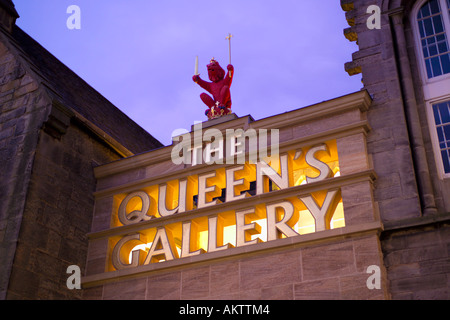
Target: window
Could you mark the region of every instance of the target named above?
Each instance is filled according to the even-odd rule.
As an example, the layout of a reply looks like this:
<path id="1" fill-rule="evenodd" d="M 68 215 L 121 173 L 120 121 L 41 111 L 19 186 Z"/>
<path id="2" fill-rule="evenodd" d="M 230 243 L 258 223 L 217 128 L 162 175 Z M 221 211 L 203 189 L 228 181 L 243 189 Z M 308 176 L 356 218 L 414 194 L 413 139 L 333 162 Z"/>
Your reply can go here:
<path id="1" fill-rule="evenodd" d="M 436 129 L 436 133 L 438 138 L 439 148 L 440 153 L 445 174 L 450 174 L 450 111 L 450 101 L 444 101 L 446 102 L 437 103 L 432 105 L 433 112 Z"/>
<path id="2" fill-rule="evenodd" d="M 423 0 L 417 1 L 411 13 L 411 19 L 416 41 L 416 52 L 427 111 L 428 121 L 433 145 L 433 149 L 439 173 L 440 178 L 450 178 L 450 44 L 450 0 Z"/>
<path id="3" fill-rule="evenodd" d="M 417 18 L 423 52 L 426 69 L 428 78 L 439 76 L 445 74 L 450 73 L 450 53 L 446 31 L 441 8 L 440 7 L 439 0 L 432 0 L 425 3 L 420 9 L 418 13 Z"/>

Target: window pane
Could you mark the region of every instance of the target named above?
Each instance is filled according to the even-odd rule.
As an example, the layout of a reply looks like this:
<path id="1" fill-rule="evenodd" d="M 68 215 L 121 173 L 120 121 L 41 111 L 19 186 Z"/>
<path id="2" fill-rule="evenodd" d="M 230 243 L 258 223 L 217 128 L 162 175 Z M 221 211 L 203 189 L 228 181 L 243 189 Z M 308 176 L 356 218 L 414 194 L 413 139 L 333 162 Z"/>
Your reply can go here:
<path id="1" fill-rule="evenodd" d="M 439 143 L 444 143 L 445 139 L 444 138 L 443 128 L 442 127 L 438 127 L 437 130 Z"/>
<path id="2" fill-rule="evenodd" d="M 450 102 L 445 102 L 438 104 L 441 117 L 442 123 L 442 124 L 446 123 L 450 123 L 450 115 L 449 110 Z"/>
<path id="3" fill-rule="evenodd" d="M 423 27 L 423 22 L 421 21 L 417 22 L 419 23 L 419 29 L 421 37 L 422 38 L 426 37 L 425 36 L 424 30 Z"/>
<path id="4" fill-rule="evenodd" d="M 442 74 L 440 63 L 440 59 L 437 57 L 433 58 L 431 58 L 431 62 L 433 74 L 433 76 L 438 76 Z"/>
<path id="5" fill-rule="evenodd" d="M 430 16 L 429 4 L 427 2 L 425 5 L 424 4 L 420 10 L 422 15 L 422 17 L 424 17 Z"/>
<path id="6" fill-rule="evenodd" d="M 433 22 L 435 30 L 434 34 L 442 33 L 444 29 L 442 21 L 442 19 L 441 15 L 440 15 L 433 17 Z"/>
<path id="7" fill-rule="evenodd" d="M 436 45 L 433 45 L 429 47 L 429 52 L 430 56 L 438 55 L 436 54 L 438 53 Z"/>
<path id="8" fill-rule="evenodd" d="M 450 165 L 449 158 L 447 150 L 442 150 L 441 153 L 445 173 L 450 173 Z"/>
<path id="9" fill-rule="evenodd" d="M 450 124 L 448 125 L 443 126 L 445 137 L 446 142 L 449 141 L 450 141 Z"/>
<path id="10" fill-rule="evenodd" d="M 428 78 L 432 78 L 433 77 L 431 69 L 430 60 L 425 60 L 426 67 L 427 71 L 427 74 Z"/>
<path id="11" fill-rule="evenodd" d="M 450 73 L 450 54 L 448 53 L 442 56 L 441 57 L 441 62 L 444 74 Z"/>
<path id="12" fill-rule="evenodd" d="M 444 53 L 448 51 L 448 47 L 446 42 L 445 41 L 443 42 L 438 43 L 439 53 Z"/>
<path id="13" fill-rule="evenodd" d="M 440 116 L 439 114 L 438 105 L 433 105 L 433 111 L 435 120 L 435 124 L 437 125 L 441 124 Z"/>
<path id="14" fill-rule="evenodd" d="M 431 18 L 426 18 L 428 19 L 423 20 L 425 29 L 426 36 L 430 36 L 434 34 L 432 21 Z"/>
<path id="15" fill-rule="evenodd" d="M 431 10 L 431 13 L 434 14 L 438 13 L 440 12 L 439 3 L 438 5 L 438 0 L 433 0 L 429 2 Z"/>

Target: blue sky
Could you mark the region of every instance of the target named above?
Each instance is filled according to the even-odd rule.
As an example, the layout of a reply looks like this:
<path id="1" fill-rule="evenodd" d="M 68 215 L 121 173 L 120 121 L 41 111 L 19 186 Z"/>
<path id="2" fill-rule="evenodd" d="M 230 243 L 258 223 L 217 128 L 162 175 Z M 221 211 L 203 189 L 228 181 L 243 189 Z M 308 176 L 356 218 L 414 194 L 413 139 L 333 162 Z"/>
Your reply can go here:
<path id="1" fill-rule="evenodd" d="M 348 27 L 339 0 L 230 0 L 224 1 L 188 0 L 69 0 L 13 0 L 20 17 L 16 22 L 19 26 L 115 105 L 164 144 L 170 144 L 172 132 L 177 129 L 189 129 L 195 121 L 206 121 L 205 107 L 198 96 L 204 91 L 192 81 L 196 56 L 199 55 L 199 75 L 207 81 L 206 65 L 213 56 L 224 68 L 228 63 L 228 43 L 225 37 L 232 32 L 232 63 L 236 69 L 231 91 L 233 112 L 240 116 L 251 114 L 256 120 L 331 99 L 360 90 L 362 86 L 360 76 L 350 77 L 344 70 L 344 63 L 351 60 L 351 55 L 358 47 L 344 38 L 343 29 Z M 81 30 L 69 30 L 65 24 L 70 15 L 65 12 L 71 4 L 81 8 Z"/>

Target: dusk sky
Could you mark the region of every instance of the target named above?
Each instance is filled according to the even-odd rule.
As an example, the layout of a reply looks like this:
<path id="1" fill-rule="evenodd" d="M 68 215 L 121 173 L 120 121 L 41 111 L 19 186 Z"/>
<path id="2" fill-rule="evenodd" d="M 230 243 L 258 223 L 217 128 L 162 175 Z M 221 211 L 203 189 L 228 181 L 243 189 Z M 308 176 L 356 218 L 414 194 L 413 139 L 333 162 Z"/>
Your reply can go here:
<path id="1" fill-rule="evenodd" d="M 344 63 L 352 60 L 351 54 L 357 50 L 357 45 L 346 40 L 342 30 L 348 26 L 339 0 L 231 0 L 223 1 L 189 0 L 69 0 L 14 0 L 19 16 L 17 23 L 20 27 L 110 101 L 165 145 L 170 144 L 172 132 L 176 129 L 189 129 L 195 121 L 206 121 L 205 106 L 198 96 L 205 91 L 192 81 L 196 56 L 199 55 L 199 75 L 208 82 L 206 66 L 213 56 L 225 70 L 228 63 L 228 42 L 225 38 L 230 32 L 233 36 L 231 46 L 235 75 L 231 89 L 232 109 L 238 116 L 252 115 L 255 120 L 314 104 L 360 90 L 362 86 L 360 75 L 350 77 L 344 70 Z M 77 5 L 81 10 L 81 29 L 70 30 L 65 23 L 71 15 L 66 12 L 69 5 Z"/>

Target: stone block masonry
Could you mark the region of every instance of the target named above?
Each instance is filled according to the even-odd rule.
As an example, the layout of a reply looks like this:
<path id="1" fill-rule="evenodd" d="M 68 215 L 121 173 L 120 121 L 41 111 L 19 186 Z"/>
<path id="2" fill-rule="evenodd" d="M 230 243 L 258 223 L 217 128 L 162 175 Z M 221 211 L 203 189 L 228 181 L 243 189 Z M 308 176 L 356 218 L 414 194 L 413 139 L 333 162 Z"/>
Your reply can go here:
<path id="1" fill-rule="evenodd" d="M 0 297 L 10 299 L 81 299 L 81 291 L 66 289 L 66 270 L 69 265 L 77 265 L 84 269 L 87 250 L 87 240 L 86 235 L 90 230 L 93 208 L 93 195 L 95 180 L 93 174 L 93 166 L 122 158 L 106 144 L 94 136 L 76 121 L 70 119 L 70 112 L 65 115 L 50 97 L 36 76 L 0 42 L 0 134 L 0 156 L 2 169 L 0 173 L 0 263 L 2 270 L 0 277 Z"/>
<path id="2" fill-rule="evenodd" d="M 387 299 L 386 290 L 371 290 L 367 288 L 366 281 L 369 276 L 366 272 L 367 265 L 379 265 L 382 261 L 382 257 L 375 253 L 379 246 L 378 236 L 374 235 L 355 239 L 350 239 L 329 243 L 318 244 L 304 247 L 291 248 L 229 261 L 225 260 L 202 266 L 185 267 L 177 271 L 168 271 L 131 280 L 109 283 L 102 286 L 85 289 L 84 299 L 93 299 L 180 300 L 206 300 L 210 299 L 229 300 L 261 299 L 266 300 L 359 299 Z"/>
<path id="3" fill-rule="evenodd" d="M 366 25 L 366 21 L 369 16 L 366 12 L 367 7 L 374 4 L 382 7 L 381 1 L 340 1 L 344 10 L 352 14 L 353 19 L 350 28 L 357 36 L 349 40 L 358 42 L 359 51 L 354 53 L 352 63 L 357 65 L 362 73 L 364 86 L 373 98 L 373 103 L 367 114 L 367 119 L 372 129 L 367 138 L 367 148 L 378 176 L 374 193 L 375 201 L 379 202 L 382 221 L 395 220 L 421 216 L 420 199 L 413 173 L 414 165 L 408 139 L 409 135 L 402 98 L 397 64 L 394 49 L 394 41 L 392 37 L 388 19 L 383 14 L 381 20 L 381 29 L 369 30 Z M 401 203 L 407 210 L 392 210 L 392 200 L 386 197 L 393 193 L 397 194 L 396 201 Z M 394 188 L 392 181 L 398 182 Z M 401 187 L 411 184 L 411 188 Z"/>
<path id="4" fill-rule="evenodd" d="M 449 241 L 448 237 L 450 216 L 448 201 L 450 192 L 448 179 L 439 179 L 433 152 L 422 85 L 417 63 L 415 38 L 413 34 L 414 25 L 411 21 L 411 10 L 417 1 L 399 1 L 341 0 L 341 7 L 346 13 L 346 18 L 350 27 L 343 31 L 349 41 L 357 41 L 359 50 L 352 55 L 352 61 L 344 64 L 349 75 L 361 74 L 364 86 L 373 99 L 373 103 L 366 116 L 372 130 L 367 136 L 367 149 L 378 177 L 374 185 L 374 199 L 378 203 L 385 230 L 380 236 L 392 299 L 449 299 Z M 366 22 L 369 16 L 366 12 L 368 5 L 377 5 L 381 10 L 381 29 L 367 29 Z"/>
<path id="5" fill-rule="evenodd" d="M 442 299 L 446 300 L 450 299 L 449 281 L 450 277 L 450 223 L 441 223 L 443 224 L 432 225 L 414 230 L 405 230 L 401 232 L 390 233 L 386 233 L 382 240 L 382 246 L 385 256 L 384 260 L 388 273 L 388 277 L 392 290 L 392 299 L 422 299 L 429 300 Z"/>
<path id="6" fill-rule="evenodd" d="M 96 183 L 93 172 L 95 166 L 117 160 L 133 153 L 158 147 L 160 143 L 126 116 L 15 25 L 4 28 L 4 21 L 0 21 L 0 269 L 0 299 L 81 299 L 82 290 L 69 290 L 66 285 L 68 265 L 78 265 L 84 273 L 87 251 L 87 235 L 90 231 L 94 209 L 93 193 Z M 0 1 L 0 15 L 4 14 L 5 1 Z M 102 113 L 102 121 L 94 122 Z"/>
<path id="7" fill-rule="evenodd" d="M 33 165 L 34 155 L 38 141 L 38 132 L 45 119 L 49 106 L 45 100 L 43 92 L 39 90 L 37 82 L 30 82 L 30 75 L 4 44 L 0 40 L 0 161 L 1 167 L 0 178 L 0 263 L 2 271 L 0 275 L 0 298 L 5 298 L 9 282 L 9 277 L 20 230 L 20 226 Z M 24 277 L 24 282 L 29 277 Z"/>
<path id="8" fill-rule="evenodd" d="M 8 298 L 76 299 L 80 299 L 82 294 L 81 290 L 68 290 L 65 284 L 68 276 L 66 270 L 69 265 L 78 265 L 84 271 L 87 251 L 87 239 L 86 235 L 89 231 L 92 223 L 94 180 L 92 168 L 94 161 L 105 162 L 119 158 L 104 146 L 102 152 L 93 138 L 75 126 L 71 126 L 60 141 L 41 131 L 37 148 L 24 212 L 21 226 L 16 256 L 13 267 L 12 277 L 18 281 L 12 281 L 9 286 Z M 36 280 L 25 286 L 16 274 L 26 275 L 26 278 L 32 278 Z"/>

